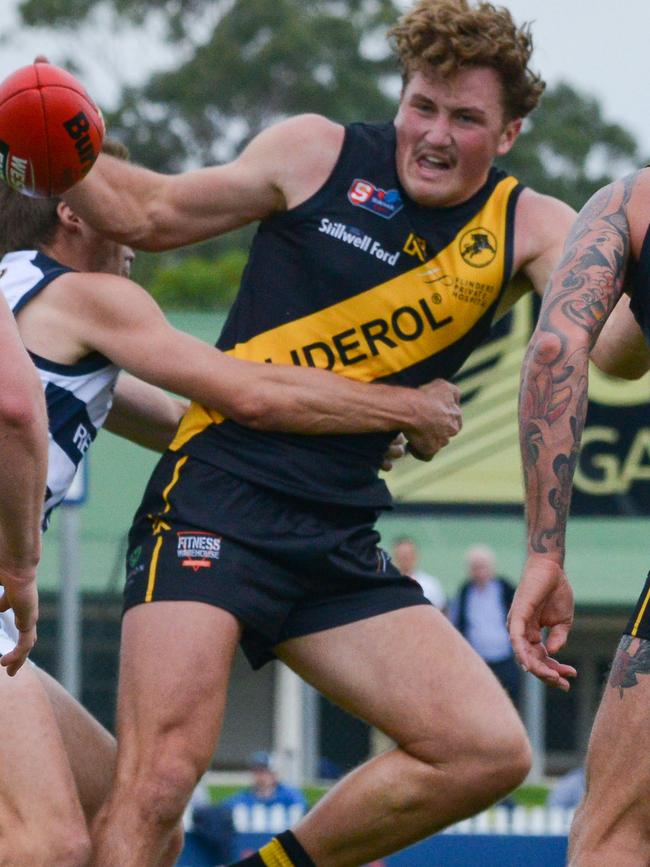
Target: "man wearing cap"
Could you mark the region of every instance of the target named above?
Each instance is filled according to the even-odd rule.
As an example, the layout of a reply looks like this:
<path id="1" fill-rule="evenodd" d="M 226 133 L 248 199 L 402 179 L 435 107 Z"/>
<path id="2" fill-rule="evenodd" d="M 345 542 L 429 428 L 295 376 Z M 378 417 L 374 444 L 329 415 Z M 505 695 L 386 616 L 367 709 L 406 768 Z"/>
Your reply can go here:
<path id="1" fill-rule="evenodd" d="M 270 833 L 282 830 L 277 827 L 278 819 L 282 822 L 282 812 L 286 820 L 285 828 L 295 824 L 307 811 L 307 803 L 302 791 L 279 781 L 277 755 L 264 751 L 255 751 L 250 757 L 248 765 L 252 775 L 252 785 L 217 804 L 196 807 L 192 813 L 193 831 L 217 850 L 220 857 L 228 858 L 233 846 L 233 833 L 252 824 L 252 811 L 258 812 L 260 807 L 267 813 L 265 825 Z"/>
<path id="2" fill-rule="evenodd" d="M 280 782 L 278 775 L 279 770 L 277 758 L 274 754 L 263 751 L 256 751 L 250 756 L 249 765 L 252 775 L 252 785 L 223 802 L 223 805 L 229 806 L 233 809 L 240 804 L 250 807 L 259 804 L 270 806 L 277 804 L 281 804 L 287 808 L 297 808 L 291 810 L 292 821 L 297 821 L 307 810 L 306 800 L 301 790 Z"/>

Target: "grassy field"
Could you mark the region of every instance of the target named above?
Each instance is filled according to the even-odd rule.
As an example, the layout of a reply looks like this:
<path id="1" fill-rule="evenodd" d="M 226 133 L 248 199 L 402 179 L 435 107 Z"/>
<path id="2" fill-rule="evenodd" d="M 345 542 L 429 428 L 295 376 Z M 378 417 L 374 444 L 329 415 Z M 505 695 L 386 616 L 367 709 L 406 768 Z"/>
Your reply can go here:
<path id="1" fill-rule="evenodd" d="M 540 785 L 524 785 L 512 794 L 512 800 L 518 805 L 529 807 L 540 806 L 544 805 L 549 791 L 548 787 Z M 242 790 L 243 786 L 232 784 L 210 784 L 208 788 L 213 803 L 219 802 Z M 308 803 L 310 808 L 328 791 L 328 787 L 312 785 L 303 787 L 303 792 Z"/>

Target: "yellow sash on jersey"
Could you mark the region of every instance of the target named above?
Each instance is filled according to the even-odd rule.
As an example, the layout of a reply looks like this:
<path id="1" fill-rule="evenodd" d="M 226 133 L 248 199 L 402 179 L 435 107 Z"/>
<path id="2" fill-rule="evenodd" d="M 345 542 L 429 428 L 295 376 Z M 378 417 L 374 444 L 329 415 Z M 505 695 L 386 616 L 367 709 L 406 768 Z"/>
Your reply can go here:
<path id="1" fill-rule="evenodd" d="M 323 367 L 356 380 L 368 382 L 400 372 L 452 346 L 469 332 L 498 298 L 506 278 L 505 269 L 508 200 L 518 181 L 508 176 L 500 181 L 483 207 L 458 233 L 450 244 L 427 261 L 385 282 L 316 312 L 268 330 L 234 346 L 228 354 L 250 361 Z M 170 447 L 175 451 L 212 423 L 220 423 L 225 418 L 217 411 L 192 402 Z"/>

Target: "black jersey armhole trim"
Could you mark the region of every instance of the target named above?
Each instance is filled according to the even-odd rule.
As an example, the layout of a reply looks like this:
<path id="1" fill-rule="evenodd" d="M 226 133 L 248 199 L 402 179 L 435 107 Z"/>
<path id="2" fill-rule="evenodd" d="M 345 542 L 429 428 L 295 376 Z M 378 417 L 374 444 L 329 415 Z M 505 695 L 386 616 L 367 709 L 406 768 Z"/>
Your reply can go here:
<path id="1" fill-rule="evenodd" d="M 630 263 L 633 268 L 632 284 L 631 286 L 633 295 L 636 294 L 637 284 L 642 282 L 645 284 L 650 283 L 650 224 L 646 232 L 638 260 L 633 260 L 630 256 Z"/>
<path id="2" fill-rule="evenodd" d="M 96 372 L 104 368 L 113 366 L 113 362 L 98 352 L 93 351 L 78 361 L 73 364 L 67 364 L 55 362 L 28 350 L 29 355 L 36 367 L 45 371 L 62 374 L 70 376 L 79 376 Z"/>
<path id="3" fill-rule="evenodd" d="M 515 215 L 516 207 L 520 194 L 526 187 L 519 183 L 513 189 L 510 194 L 507 206 L 506 215 L 506 246 L 504 262 L 504 288 L 508 284 L 512 277 L 512 273 L 514 258 L 515 228 Z"/>
<path id="4" fill-rule="evenodd" d="M 26 304 L 41 292 L 45 288 L 58 277 L 72 270 L 63 267 L 55 271 L 51 272 L 46 275 L 26 293 L 22 296 L 12 309 L 14 317 L 26 306 Z"/>
<path id="5" fill-rule="evenodd" d="M 628 264 L 628 275 L 626 280 L 630 294 L 630 309 L 642 330 L 646 335 L 648 326 L 644 309 L 643 299 L 647 297 L 650 290 L 650 224 L 646 232 L 638 260 L 630 256 Z"/>
<path id="6" fill-rule="evenodd" d="M 290 209 L 276 213 L 261 222 L 260 227 L 268 226 L 289 225 L 303 218 L 319 208 L 334 194 L 330 186 L 332 180 L 339 172 L 343 170 L 350 157 L 354 144 L 354 130 L 355 124 L 348 124 L 343 126 L 344 136 L 340 151 L 330 173 L 320 187 L 312 195 L 296 206 Z"/>

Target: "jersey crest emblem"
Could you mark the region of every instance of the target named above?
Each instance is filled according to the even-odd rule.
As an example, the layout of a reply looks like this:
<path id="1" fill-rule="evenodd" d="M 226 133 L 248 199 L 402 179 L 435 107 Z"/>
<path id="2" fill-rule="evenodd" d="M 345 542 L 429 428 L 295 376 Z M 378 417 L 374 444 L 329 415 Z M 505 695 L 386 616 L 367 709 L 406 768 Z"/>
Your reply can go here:
<path id="1" fill-rule="evenodd" d="M 371 182 L 363 179 L 355 179 L 350 188 L 347 195 L 349 201 L 353 206 L 360 207 L 370 212 L 389 220 L 403 208 L 403 203 L 398 189 L 387 190 L 377 187 Z"/>
<path id="2" fill-rule="evenodd" d="M 489 230 L 483 227 L 477 227 L 471 229 L 464 233 L 460 240 L 460 252 L 463 259 L 466 263 L 474 267 L 481 268 L 486 266 L 492 262 L 497 254 L 497 240 L 494 234 Z"/>

